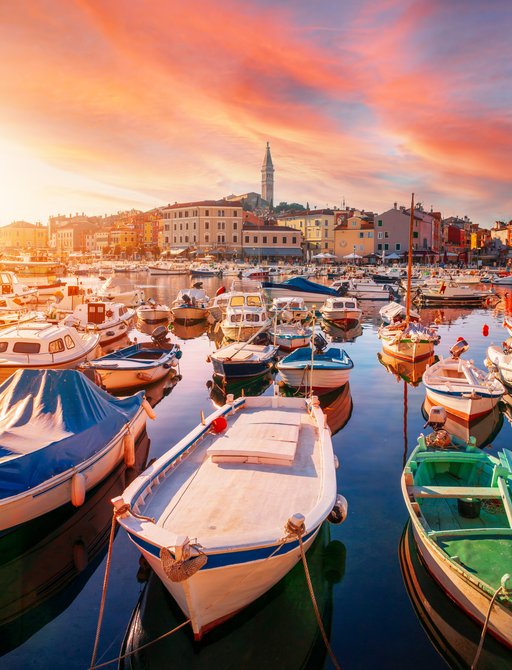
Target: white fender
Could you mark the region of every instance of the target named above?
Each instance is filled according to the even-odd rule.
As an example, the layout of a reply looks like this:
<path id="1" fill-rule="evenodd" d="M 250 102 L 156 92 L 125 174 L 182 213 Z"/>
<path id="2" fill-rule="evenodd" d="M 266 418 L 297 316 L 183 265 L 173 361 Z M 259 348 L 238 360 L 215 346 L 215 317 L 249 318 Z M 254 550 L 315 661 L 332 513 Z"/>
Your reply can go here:
<path id="1" fill-rule="evenodd" d="M 146 413 L 151 420 L 153 420 L 156 418 L 156 414 L 150 404 L 146 398 L 145 397 L 142 403 L 142 406 L 146 412 Z"/>
<path id="2" fill-rule="evenodd" d="M 135 443 L 133 435 L 130 427 L 125 434 L 123 440 L 124 457 L 124 461 L 127 467 L 133 467 L 135 463 Z"/>
<path id="3" fill-rule="evenodd" d="M 72 476 L 71 483 L 71 500 L 72 504 L 76 507 L 80 507 L 84 503 L 85 499 L 86 491 L 86 483 L 85 476 L 80 473 L 76 473 Z"/>

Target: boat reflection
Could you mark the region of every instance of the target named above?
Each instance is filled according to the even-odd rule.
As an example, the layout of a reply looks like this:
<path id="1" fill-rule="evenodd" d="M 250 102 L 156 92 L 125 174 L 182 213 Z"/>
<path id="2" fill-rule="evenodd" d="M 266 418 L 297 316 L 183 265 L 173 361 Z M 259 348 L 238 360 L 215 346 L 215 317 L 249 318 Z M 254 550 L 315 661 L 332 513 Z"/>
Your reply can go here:
<path id="1" fill-rule="evenodd" d="M 204 334 L 209 328 L 209 324 L 206 319 L 188 326 L 175 321 L 171 324 L 170 328 L 175 335 L 177 337 L 183 340 L 194 339 Z"/>
<path id="2" fill-rule="evenodd" d="M 452 669 L 465 670 L 470 669 L 477 651 L 482 627 L 474 622 L 447 596 L 430 574 L 422 562 L 415 543 L 410 522 L 407 522 L 399 544 L 399 556 L 402 575 L 407 592 L 420 623 L 437 651 Z M 503 670 L 510 667 L 510 651 L 498 643 L 491 635 L 487 635 L 478 663 L 478 670 Z"/>
<path id="3" fill-rule="evenodd" d="M 472 435 L 476 441 L 476 446 L 482 448 L 490 444 L 498 435 L 503 425 L 503 415 L 497 406 L 490 413 L 472 421 L 467 421 L 450 413 L 445 407 L 447 420 L 446 421 L 445 428 L 450 434 L 454 435 L 467 443 Z M 426 396 L 421 409 L 424 417 L 427 421 L 430 410 L 435 404 Z"/>
<path id="4" fill-rule="evenodd" d="M 340 388 L 320 397 L 320 404 L 327 419 L 327 423 L 332 435 L 336 434 L 340 430 L 347 424 L 351 416 L 353 408 L 353 403 L 350 388 L 350 383 L 348 382 Z"/>
<path id="5" fill-rule="evenodd" d="M 169 667 L 170 659 L 177 659 L 177 667 L 185 667 L 189 670 L 235 670 L 299 668 L 312 670 L 323 667 L 326 653 L 314 613 L 302 566 L 299 562 L 276 586 L 236 616 L 209 633 L 205 642 L 194 643 L 188 626 L 164 639 L 122 660 L 119 666 L 120 670 L 157 669 Z M 133 613 L 120 654 L 129 653 L 173 628 L 183 621 L 183 616 L 159 579 L 152 573 Z M 328 524 L 324 524 L 308 554 L 308 564 L 318 605 L 327 634 L 330 629 L 332 614 L 332 586 L 344 579 L 346 547 L 339 541 L 330 541 Z"/>
<path id="6" fill-rule="evenodd" d="M 146 322 L 139 318 L 136 321 L 136 329 L 140 332 L 149 335 L 151 335 L 156 328 L 163 325 L 165 328 L 171 323 L 167 320 L 160 322 L 151 324 Z"/>
<path id="7" fill-rule="evenodd" d="M 144 469 L 150 445 L 149 438 L 145 430 L 135 445 L 136 462 L 134 467 L 127 469 L 123 463 L 101 483 L 87 494 L 84 504 L 78 509 L 69 504 L 23 525 L 0 540 L 0 655 L 18 647 L 67 608 L 79 594 L 106 554 L 109 538 L 112 516 L 111 498 L 120 495 L 128 484 Z"/>
<path id="8" fill-rule="evenodd" d="M 360 321 L 356 321 L 351 324 L 349 328 L 343 328 L 326 321 L 322 321 L 321 324 L 322 330 L 330 337 L 333 342 L 354 342 L 363 332 L 362 324 Z"/>
<path id="9" fill-rule="evenodd" d="M 269 370 L 262 375 L 255 378 L 251 378 L 238 380 L 231 380 L 227 381 L 220 377 L 214 375 L 212 379 L 207 381 L 206 385 L 210 393 L 210 397 L 216 407 L 221 407 L 225 404 L 227 395 L 232 393 L 235 399 L 243 395 L 250 396 L 258 396 L 263 394 L 273 382 L 273 376 Z"/>
<path id="10" fill-rule="evenodd" d="M 435 355 L 425 360 L 417 362 L 406 361 L 400 360 L 388 352 L 382 351 L 377 353 L 378 360 L 387 370 L 391 374 L 395 376 L 397 381 L 403 380 L 413 386 L 418 386 L 427 367 L 436 361 Z"/>
<path id="11" fill-rule="evenodd" d="M 171 369 L 166 377 L 152 384 L 145 387 L 146 398 L 152 407 L 155 407 L 162 399 L 170 394 L 176 385 L 181 379 L 181 375 L 176 370 Z"/>

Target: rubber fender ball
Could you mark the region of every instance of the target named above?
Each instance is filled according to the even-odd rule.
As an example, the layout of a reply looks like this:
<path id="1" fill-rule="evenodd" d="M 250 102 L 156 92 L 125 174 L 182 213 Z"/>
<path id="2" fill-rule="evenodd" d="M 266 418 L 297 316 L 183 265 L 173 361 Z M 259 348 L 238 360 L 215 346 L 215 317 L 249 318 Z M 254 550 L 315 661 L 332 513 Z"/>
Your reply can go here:
<path id="1" fill-rule="evenodd" d="M 489 334 L 489 326 L 486 324 L 484 324 L 482 330 L 482 332 L 483 336 L 487 337 Z"/>
<path id="2" fill-rule="evenodd" d="M 218 434 L 222 432 L 226 429 L 227 425 L 227 421 L 225 417 L 221 416 L 213 420 L 211 425 L 214 432 Z"/>

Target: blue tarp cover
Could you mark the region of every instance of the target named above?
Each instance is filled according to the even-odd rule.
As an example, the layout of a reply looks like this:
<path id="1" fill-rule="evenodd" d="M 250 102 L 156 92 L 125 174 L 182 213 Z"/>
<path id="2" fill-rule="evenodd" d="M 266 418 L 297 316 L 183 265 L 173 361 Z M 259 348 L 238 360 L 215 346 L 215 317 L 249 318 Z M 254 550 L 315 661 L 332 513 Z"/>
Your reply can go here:
<path id="1" fill-rule="evenodd" d="M 266 282 L 262 282 L 263 288 L 289 288 L 306 293 L 318 293 L 330 296 L 337 296 L 338 294 L 337 290 L 325 286 L 311 281 L 301 277 L 293 277 L 280 283 Z"/>
<path id="2" fill-rule="evenodd" d="M 74 370 L 25 370 L 18 371 L 0 386 L 0 499 L 21 493 L 86 460 L 98 452 L 135 416 L 141 405 L 144 397 L 143 391 L 129 398 L 117 399 L 98 387 L 81 373 Z"/>
<path id="3" fill-rule="evenodd" d="M 313 361 L 313 369 L 352 369 L 353 363 L 345 350 L 335 347 L 331 347 L 321 353 L 315 353 Z M 311 347 L 303 347 L 297 349 L 283 358 L 279 364 L 280 368 L 303 369 L 311 364 Z"/>

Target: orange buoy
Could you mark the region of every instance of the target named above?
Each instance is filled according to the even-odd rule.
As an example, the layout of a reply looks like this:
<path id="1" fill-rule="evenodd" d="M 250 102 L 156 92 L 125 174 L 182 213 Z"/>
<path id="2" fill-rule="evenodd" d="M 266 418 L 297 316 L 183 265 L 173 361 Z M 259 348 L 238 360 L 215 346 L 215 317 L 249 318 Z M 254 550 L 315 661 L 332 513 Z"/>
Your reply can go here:
<path id="1" fill-rule="evenodd" d="M 482 332 L 483 336 L 487 337 L 489 333 L 489 326 L 486 324 L 484 324 L 482 330 Z"/>
<path id="2" fill-rule="evenodd" d="M 213 420 L 211 425 L 214 432 L 216 433 L 220 433 L 224 431 L 226 429 L 227 425 L 227 421 L 225 417 L 224 416 L 220 416 Z"/>

